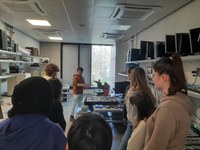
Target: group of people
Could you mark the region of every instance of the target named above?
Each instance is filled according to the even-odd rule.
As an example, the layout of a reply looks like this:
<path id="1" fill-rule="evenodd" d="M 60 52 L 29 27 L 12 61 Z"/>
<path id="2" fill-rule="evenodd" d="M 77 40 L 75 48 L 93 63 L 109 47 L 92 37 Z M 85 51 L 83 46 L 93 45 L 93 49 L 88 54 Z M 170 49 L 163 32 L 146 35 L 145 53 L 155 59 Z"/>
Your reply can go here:
<path id="1" fill-rule="evenodd" d="M 126 131 L 119 146 L 119 150 L 175 150 L 182 150 L 184 146 L 186 139 L 190 126 L 191 120 L 191 116 L 193 112 L 193 108 L 187 95 L 187 91 L 186 80 L 184 73 L 183 66 L 180 56 L 177 54 L 175 54 L 171 57 L 167 58 L 163 58 L 157 61 L 153 66 L 152 78 L 155 88 L 161 91 L 162 94 L 159 100 L 159 104 L 160 105 L 156 106 L 156 101 L 147 84 L 144 70 L 138 67 L 133 69 L 131 67 L 128 72 L 128 76 L 130 80 L 130 86 L 126 94 L 125 101 L 126 106 L 128 123 Z"/>
<path id="2" fill-rule="evenodd" d="M 110 150 L 112 145 L 112 129 L 102 116 L 92 113 L 81 114 L 77 119 L 75 116 L 75 108 L 81 101 L 83 92 L 83 88 L 87 88 L 91 85 L 86 84 L 82 75 L 84 69 L 79 67 L 76 74 L 73 77 L 73 92 L 74 102 L 70 118 L 73 122 L 68 132 L 67 137 L 65 137 L 64 132 L 66 124 L 63 114 L 63 110 L 60 101 L 62 88 L 62 84 L 55 74 L 50 73 L 52 69 L 59 71 L 58 67 L 51 64 L 45 70 L 48 77 L 34 77 L 28 78 L 16 85 L 12 97 L 12 107 L 8 114 L 8 118 L 0 123 L 0 150 L 7 150 L 17 149 L 24 150 L 26 149 L 31 150 L 39 149 L 58 150 Z M 185 142 L 190 125 L 193 109 L 187 94 L 186 80 L 181 59 L 178 54 L 174 54 L 171 58 L 162 58 L 153 64 L 153 81 L 155 88 L 161 91 L 162 95 L 159 100 L 159 105 L 156 107 L 156 101 L 147 83 L 144 69 L 137 67 L 128 69 L 128 77 L 130 81 L 130 85 L 127 90 L 124 103 L 127 111 L 127 129 L 119 146 L 119 150 L 125 149 L 130 150 L 182 150 Z"/>

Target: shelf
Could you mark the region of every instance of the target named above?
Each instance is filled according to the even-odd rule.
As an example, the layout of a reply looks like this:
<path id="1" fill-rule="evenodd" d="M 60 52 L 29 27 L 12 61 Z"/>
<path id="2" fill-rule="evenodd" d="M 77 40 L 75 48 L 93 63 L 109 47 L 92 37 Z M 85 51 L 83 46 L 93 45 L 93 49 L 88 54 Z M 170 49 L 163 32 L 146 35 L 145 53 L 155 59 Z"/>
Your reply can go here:
<path id="1" fill-rule="evenodd" d="M 8 75 L 2 75 L 1 74 L 0 79 L 5 79 L 16 76 L 18 74 L 10 74 Z"/>
<path id="2" fill-rule="evenodd" d="M 195 98 L 200 100 L 200 94 L 199 93 L 188 90 L 188 96 Z"/>
<path id="3" fill-rule="evenodd" d="M 135 63 L 135 64 L 142 63 L 148 63 L 155 62 L 157 60 L 155 59 L 151 59 L 147 60 L 143 60 L 133 61 L 126 62 L 126 64 Z"/>
<path id="4" fill-rule="evenodd" d="M 45 59 L 49 60 L 49 58 L 45 57 L 36 56 L 28 55 L 22 55 L 22 54 L 18 52 L 14 52 L 3 50 L 0 49 L 0 54 L 5 54 L 10 55 L 19 56 L 27 58 L 32 58 L 41 59 Z M 1 62 L 1 61 L 0 60 L 0 62 Z"/>
<path id="5" fill-rule="evenodd" d="M 30 64 L 35 62 L 31 62 L 21 61 L 17 61 L 5 59 L 6 60 L 2 59 L 4 60 L 0 59 L 0 62 L 3 63 L 23 63 Z"/>
<path id="6" fill-rule="evenodd" d="M 18 56 L 22 56 L 22 54 L 20 53 L 13 52 L 4 50 L 0 50 L 0 54 L 14 55 Z"/>
<path id="7" fill-rule="evenodd" d="M 182 61 L 191 61 L 200 60 L 200 55 L 189 55 L 191 56 L 187 56 L 181 57 Z"/>
<path id="8" fill-rule="evenodd" d="M 128 75 L 123 73 L 119 73 L 117 74 L 124 77 L 128 77 Z"/>
<path id="9" fill-rule="evenodd" d="M 182 61 L 191 61 L 200 60 L 200 55 L 190 55 L 188 56 L 183 56 L 181 57 Z M 156 58 L 156 59 L 142 60 L 134 61 L 130 61 L 126 62 L 126 64 L 135 63 L 135 64 L 142 63 L 151 63 L 156 61 L 160 59 L 161 58 Z"/>

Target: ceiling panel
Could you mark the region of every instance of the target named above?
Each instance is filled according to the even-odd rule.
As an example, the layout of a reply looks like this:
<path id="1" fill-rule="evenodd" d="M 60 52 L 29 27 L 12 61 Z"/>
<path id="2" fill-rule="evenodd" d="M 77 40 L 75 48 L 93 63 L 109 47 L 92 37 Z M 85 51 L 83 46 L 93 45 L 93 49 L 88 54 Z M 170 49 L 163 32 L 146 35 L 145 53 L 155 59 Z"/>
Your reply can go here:
<path id="1" fill-rule="evenodd" d="M 97 17 L 110 17 L 114 9 L 113 7 L 98 7 L 100 6 L 94 8 L 94 16 Z"/>
<path id="2" fill-rule="evenodd" d="M 127 34 L 119 41 L 126 41 L 139 32 L 140 32 L 154 23 L 159 20 L 166 16 L 191 0 L 38 0 L 43 8 L 44 8 L 48 15 L 30 14 L 16 14 L 12 13 L 7 10 L 3 9 L 0 4 L 0 18 L 2 21 L 14 26 L 16 28 L 36 39 L 40 41 L 50 41 L 46 35 L 42 35 L 33 29 L 44 30 L 57 30 L 61 32 L 63 38 L 63 42 L 78 43 L 112 44 L 116 43 L 114 39 L 101 39 L 100 37 L 102 33 L 114 33 Z M 162 7 L 156 10 L 153 14 L 143 21 L 139 20 L 127 20 L 111 19 L 111 16 L 117 4 L 126 4 L 149 5 L 158 5 Z M 24 19 L 47 19 L 52 26 L 50 27 L 35 27 L 31 25 Z M 118 30 L 112 26 L 119 26 L 121 25 L 132 25 L 127 31 Z"/>

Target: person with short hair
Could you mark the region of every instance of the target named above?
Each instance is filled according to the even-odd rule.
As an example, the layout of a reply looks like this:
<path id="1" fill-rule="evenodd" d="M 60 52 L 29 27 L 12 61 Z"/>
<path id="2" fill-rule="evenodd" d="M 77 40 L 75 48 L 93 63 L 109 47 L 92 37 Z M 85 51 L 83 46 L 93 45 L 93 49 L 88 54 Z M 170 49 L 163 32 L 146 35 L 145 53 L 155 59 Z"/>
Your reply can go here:
<path id="1" fill-rule="evenodd" d="M 60 80 L 56 78 L 51 78 L 53 79 L 49 79 L 48 81 L 52 90 L 53 98 L 53 103 L 51 107 L 50 112 L 49 119 L 55 123 L 59 124 L 65 132 L 66 124 L 66 123 L 63 112 L 63 108 L 61 102 L 60 103 L 61 99 L 62 89 L 62 84 Z"/>
<path id="2" fill-rule="evenodd" d="M 57 73 L 60 71 L 57 65 L 52 63 L 50 63 L 46 65 L 45 70 L 45 74 L 44 78 L 48 80 L 52 78 L 56 78 L 57 77 Z"/>
<path id="3" fill-rule="evenodd" d="M 75 120 L 77 111 L 76 109 L 77 105 L 79 107 L 81 107 L 81 103 L 83 99 L 83 89 L 85 88 L 89 88 L 90 86 L 90 84 L 86 84 L 85 81 L 84 77 L 82 76 L 83 70 L 83 68 L 82 67 L 78 67 L 77 69 L 77 73 L 73 75 L 73 80 L 72 78 L 73 82 L 73 104 L 70 117 L 70 121 L 73 122 Z"/>
<path id="4" fill-rule="evenodd" d="M 191 103 L 187 95 L 187 91 L 186 80 L 183 68 L 182 61 L 179 54 L 173 54 L 172 57 L 166 58 L 168 57 L 162 58 L 156 62 L 153 66 L 153 81 L 156 89 L 162 91 L 162 96 L 160 99 L 160 103 L 154 113 L 148 118 L 147 123 L 147 134 L 145 144 L 145 150 L 183 150 L 184 146 L 190 126 L 191 122 L 191 117 L 193 110 Z"/>
<path id="5" fill-rule="evenodd" d="M 129 118 L 127 119 L 131 120 L 132 123 L 135 124 L 134 129 L 128 142 L 127 150 L 143 150 L 145 144 L 145 140 L 147 128 L 146 122 L 149 116 L 154 112 L 155 108 L 155 107 L 151 99 L 148 94 L 144 91 L 139 91 L 129 98 L 128 103 L 132 106 L 127 113 L 128 113 Z"/>
<path id="6" fill-rule="evenodd" d="M 13 106 L 8 112 L 8 118 L 0 123 L 0 150 L 17 150 L 15 149 L 24 150 L 64 150 L 66 146 L 67 140 L 62 129 L 57 125 L 48 119 L 50 108 L 52 104 L 53 99 L 52 98 L 52 94 L 50 86 L 47 80 L 41 77 L 31 77 L 22 81 L 14 87 L 14 91 L 12 97 L 12 102 Z"/>
<path id="7" fill-rule="evenodd" d="M 111 150 L 112 142 L 112 132 L 111 128 L 101 115 L 93 113 L 85 113 L 87 114 L 83 114 L 76 119 L 71 126 L 69 130 L 67 135 L 68 141 L 68 143 L 66 147 L 66 150 Z"/>

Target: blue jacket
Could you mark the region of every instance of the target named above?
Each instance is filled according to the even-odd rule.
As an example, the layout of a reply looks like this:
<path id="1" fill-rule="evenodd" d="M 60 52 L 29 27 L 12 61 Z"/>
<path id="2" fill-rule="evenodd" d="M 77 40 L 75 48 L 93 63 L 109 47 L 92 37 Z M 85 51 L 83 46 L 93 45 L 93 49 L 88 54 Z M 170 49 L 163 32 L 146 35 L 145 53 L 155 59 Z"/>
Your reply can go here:
<path id="1" fill-rule="evenodd" d="M 25 114 L 21 115 L 16 115 L 12 117 L 7 119 L 0 123 L 0 150 L 65 150 L 67 140 L 61 128 L 57 125 L 50 121 L 45 115 L 33 114 L 29 114 L 23 115 Z"/>

